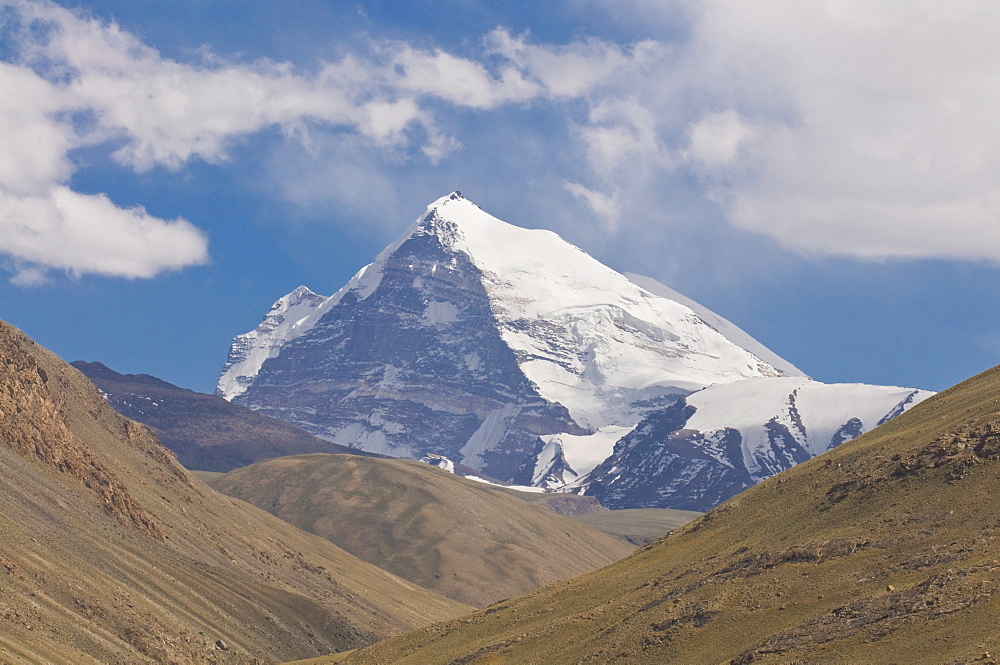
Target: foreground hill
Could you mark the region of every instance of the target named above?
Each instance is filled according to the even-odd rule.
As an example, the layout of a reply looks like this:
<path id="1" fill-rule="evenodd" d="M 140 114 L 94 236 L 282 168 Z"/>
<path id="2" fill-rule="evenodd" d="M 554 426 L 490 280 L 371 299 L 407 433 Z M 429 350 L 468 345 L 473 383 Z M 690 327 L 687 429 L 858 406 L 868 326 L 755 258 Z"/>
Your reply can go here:
<path id="1" fill-rule="evenodd" d="M 374 645 L 347 657 L 346 663 L 737 663 L 835 662 L 840 663 L 987 663 L 1000 649 L 1000 496 L 996 491 L 1000 468 L 1000 369 L 990 370 L 938 395 L 876 430 L 763 482 L 689 524 L 616 564 L 496 605 L 469 618 L 443 623 Z"/>
<path id="2" fill-rule="evenodd" d="M 463 612 L 467 608 L 378 569 L 247 504 L 219 494 L 188 474 L 146 428 L 117 414 L 83 375 L 40 347 L 10 325 L 0 322 L 0 639 L 0 662 L 111 663 L 233 663 L 274 662 L 359 646 L 391 634 Z"/>
<path id="3" fill-rule="evenodd" d="M 314 452 L 368 454 L 320 439 L 291 423 L 266 416 L 216 396 L 194 392 L 145 374 L 121 374 L 98 362 L 75 361 L 71 364 L 86 375 L 105 395 L 110 403 L 119 413 L 151 427 L 161 444 L 174 451 L 180 463 L 189 469 L 224 472 L 259 461 L 280 456 Z"/>
<path id="4" fill-rule="evenodd" d="M 259 506 L 286 521 L 325 538 L 358 557 L 444 595 L 479 607 L 532 590 L 549 582 L 577 575 L 620 559 L 635 549 L 631 545 L 592 527 L 511 495 L 508 490 L 475 482 L 419 462 L 340 455 L 315 454 L 278 458 L 239 469 L 211 481 L 214 488 Z"/>

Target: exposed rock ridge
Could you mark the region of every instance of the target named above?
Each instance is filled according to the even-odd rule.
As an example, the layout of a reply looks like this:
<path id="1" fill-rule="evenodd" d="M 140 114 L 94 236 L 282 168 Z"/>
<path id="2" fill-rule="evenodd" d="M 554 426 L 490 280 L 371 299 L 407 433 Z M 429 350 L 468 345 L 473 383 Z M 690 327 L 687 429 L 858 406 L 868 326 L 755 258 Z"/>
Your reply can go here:
<path id="1" fill-rule="evenodd" d="M 289 422 L 272 418 L 216 396 L 187 390 L 145 374 L 120 374 L 97 362 L 76 361 L 71 364 L 85 374 L 103 393 L 109 405 L 124 416 L 149 426 L 161 444 L 175 453 L 179 462 L 189 469 L 225 472 L 263 460 L 281 456 L 315 452 L 372 454 L 338 445 L 314 436 Z"/>
<path id="2" fill-rule="evenodd" d="M 8 349 L 0 368 L 0 422 L 5 433 L 0 442 L 19 454 L 36 459 L 49 467 L 78 481 L 99 496 L 106 510 L 123 523 L 130 525 L 162 542 L 164 535 L 160 526 L 141 504 L 123 485 L 112 470 L 108 469 L 69 429 L 55 399 L 48 389 L 49 377 L 33 358 L 21 350 L 22 345 L 35 343 L 0 322 L 0 348 Z M 141 447 L 145 428 L 122 418 L 123 435 L 134 447 Z M 179 477 L 187 480 L 186 473 L 157 446 L 161 462 L 172 465 Z"/>

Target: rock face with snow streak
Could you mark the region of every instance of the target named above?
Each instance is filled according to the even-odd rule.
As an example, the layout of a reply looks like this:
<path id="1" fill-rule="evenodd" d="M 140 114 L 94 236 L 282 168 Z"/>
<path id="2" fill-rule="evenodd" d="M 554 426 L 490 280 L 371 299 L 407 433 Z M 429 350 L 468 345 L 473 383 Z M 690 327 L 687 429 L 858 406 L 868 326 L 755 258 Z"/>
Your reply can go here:
<path id="1" fill-rule="evenodd" d="M 316 294 L 304 286 L 300 286 L 274 303 L 261 324 L 254 330 L 236 337 L 232 344 L 228 359 L 218 383 L 217 394 L 231 401 L 246 390 L 265 360 L 278 354 L 282 345 L 297 335 L 302 325 L 327 298 Z"/>
<path id="2" fill-rule="evenodd" d="M 857 384 L 825 384 L 802 378 L 754 379 L 706 388 L 651 414 L 615 445 L 614 453 L 591 472 L 586 491 L 610 508 L 664 507 L 704 511 L 764 479 L 804 461 L 874 428 L 934 394 L 926 390 Z"/>
<path id="3" fill-rule="evenodd" d="M 433 203 L 406 232 L 336 294 L 325 299 L 298 289 L 279 301 L 256 331 L 237 337 L 217 391 L 242 404 L 291 421 L 328 440 L 374 452 L 416 458 L 433 452 L 502 479 L 513 479 L 534 469 L 542 437 L 561 434 L 581 436 L 609 427 L 631 428 L 647 413 L 705 386 L 752 378 L 802 374 L 787 362 L 771 364 L 728 338 L 687 305 L 656 294 L 608 268 L 551 232 L 514 227 L 489 215 L 456 192 Z"/>

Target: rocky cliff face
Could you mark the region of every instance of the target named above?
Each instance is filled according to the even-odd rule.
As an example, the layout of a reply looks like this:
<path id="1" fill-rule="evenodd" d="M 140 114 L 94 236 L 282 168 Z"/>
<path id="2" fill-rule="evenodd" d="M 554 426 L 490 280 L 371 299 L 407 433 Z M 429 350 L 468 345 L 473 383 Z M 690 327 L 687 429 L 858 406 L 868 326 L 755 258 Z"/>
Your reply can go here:
<path id="1" fill-rule="evenodd" d="M 314 293 L 305 286 L 300 286 L 274 303 L 259 326 L 254 330 L 236 337 L 233 342 L 216 393 L 230 400 L 245 391 L 262 364 L 268 358 L 277 355 L 282 345 L 297 334 L 305 320 L 329 299 Z"/>
<path id="2" fill-rule="evenodd" d="M 72 482 L 81 484 L 93 493 L 107 512 L 123 524 L 131 526 L 161 542 L 164 537 L 161 527 L 141 503 L 124 485 L 112 468 L 105 464 L 70 428 L 57 400 L 52 397 L 59 394 L 61 376 L 52 376 L 54 390 L 49 390 L 50 375 L 31 354 L 14 352 L 18 345 L 31 343 L 10 328 L 0 324 L 0 352 L 5 360 L 0 366 L 0 421 L 3 425 L 1 445 L 18 454 L 40 462 Z M 136 424 L 125 420 L 120 423 L 123 440 L 140 447 L 159 463 L 165 465 L 183 482 L 187 482 L 187 475 L 168 454 L 146 438 Z"/>
<path id="3" fill-rule="evenodd" d="M 798 372 L 789 364 L 781 371 L 727 338 L 687 306 L 643 289 L 550 232 L 516 228 L 488 215 L 456 192 L 433 203 L 406 233 L 335 295 L 321 302 L 303 299 L 300 289 L 279 301 L 257 332 L 237 337 L 217 390 L 238 403 L 290 421 L 332 442 L 391 455 L 418 458 L 429 453 L 442 455 L 504 480 L 518 477 L 534 467 L 541 437 L 556 434 L 584 435 L 604 426 L 633 426 L 646 413 L 706 385 Z M 305 302 L 294 317 L 286 314 L 296 302 Z M 255 346 L 247 340 L 266 340 Z"/>
<path id="4" fill-rule="evenodd" d="M 502 478 L 511 477 L 540 434 L 580 430 L 563 407 L 544 401 L 519 367 L 516 356 L 499 335 L 480 269 L 463 253 L 455 251 L 442 241 L 431 219 L 384 260 L 379 285 L 368 296 L 352 288 L 305 333 L 284 344 L 279 355 L 266 361 L 255 379 L 235 401 L 265 413 L 292 421 L 331 441 L 370 451 L 415 458 L 427 453 L 441 454 Z"/>

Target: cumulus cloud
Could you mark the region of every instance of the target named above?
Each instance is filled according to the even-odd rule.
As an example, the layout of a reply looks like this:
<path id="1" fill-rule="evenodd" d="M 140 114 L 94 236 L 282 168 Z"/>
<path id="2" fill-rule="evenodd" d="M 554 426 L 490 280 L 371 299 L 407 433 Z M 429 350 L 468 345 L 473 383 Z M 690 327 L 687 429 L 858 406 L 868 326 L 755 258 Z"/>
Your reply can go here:
<path id="1" fill-rule="evenodd" d="M 3 148 L 0 152 L 0 186 L 9 193 L 28 194 L 47 188 L 51 183 L 64 180 L 74 171 L 67 153 L 77 142 L 73 128 L 67 121 L 58 117 L 62 111 L 72 106 L 69 96 L 52 84 L 28 69 L 0 62 L 0 138 Z"/>
<path id="2" fill-rule="evenodd" d="M 734 123 L 730 136 L 747 149 L 727 153 L 711 175 L 726 181 L 726 208 L 733 223 L 773 236 L 785 245 L 808 252 L 842 253 L 863 256 L 926 256 L 1000 260 L 1000 135 L 995 130 L 994 108 L 1000 97 L 1000 83 L 995 76 L 1000 60 L 994 38 L 1000 10 L 994 3 L 821 3 L 767 2 L 733 7 L 727 3 L 709 3 L 700 18 L 696 51 L 711 56 L 714 74 L 729 82 L 740 112 L 757 121 L 752 132 L 745 121 Z M 758 84 L 758 92 L 731 83 L 743 77 Z M 754 167 L 724 174 L 717 171 L 735 165 Z M 778 90 L 777 101 L 765 98 L 768 90 Z"/>
<path id="3" fill-rule="evenodd" d="M 794 0 L 680 2 L 629 1 L 604 4 L 610 17 L 626 11 L 641 17 L 651 34 L 684 34 L 645 85 L 630 81 L 622 91 L 657 119 L 656 134 L 672 154 L 657 176 L 660 182 L 675 181 L 689 174 L 697 178 L 703 193 L 718 202 L 729 223 L 769 236 L 788 248 L 804 254 L 835 254 L 869 258 L 926 257 L 1000 261 L 1000 133 L 995 131 L 995 110 L 1000 98 L 1000 52 L 994 46 L 1000 6 L 987 1 L 801 3 Z M 626 167 L 616 173 L 594 163 L 595 186 L 610 194 L 632 178 Z M 659 206 L 665 203 L 651 186 L 636 200 L 637 206 Z"/>
<path id="4" fill-rule="evenodd" d="M 0 62 L 0 194 L 2 198 L 0 251 L 12 258 L 18 284 L 39 282 L 50 267 L 78 275 L 88 273 L 128 277 L 145 277 L 207 261 L 207 240 L 187 220 L 160 220 L 139 209 L 122 209 L 105 196 L 84 196 L 65 187 L 76 168 L 69 156 L 74 148 L 104 144 L 115 146 L 113 155 L 122 165 L 142 172 L 158 167 L 178 170 L 193 158 L 216 163 L 228 160 L 233 145 L 248 135 L 273 126 L 309 145 L 311 126 L 337 127 L 361 138 L 377 151 L 416 145 L 424 159 L 435 165 L 462 147 L 441 117 L 441 105 L 485 111 L 509 104 L 526 104 L 590 95 L 613 78 L 644 63 L 656 46 L 648 42 L 627 49 L 591 39 L 557 47 L 531 45 L 525 35 L 513 36 L 500 28 L 484 38 L 480 60 L 391 41 L 373 44 L 369 55 L 351 53 L 335 62 L 321 63 L 311 72 L 267 60 L 232 63 L 205 50 L 197 62 L 175 62 L 116 25 L 44 0 L 2 0 L 6 33 L 15 36 L 13 61 Z M 622 135 L 598 112 L 592 142 L 596 150 L 624 154 L 645 138 L 634 117 L 626 121 Z"/>
<path id="5" fill-rule="evenodd" d="M 370 64 L 351 59 L 313 75 L 298 74 L 289 65 L 262 60 L 246 64 L 230 64 L 205 53 L 205 62 L 190 64 L 169 60 L 114 24 L 107 24 L 46 2 L 20 2 L 23 17 L 44 29 L 44 37 L 27 42 L 22 56 L 28 64 L 45 63 L 45 70 L 52 74 L 52 62 L 69 78 L 62 91 L 80 107 L 92 111 L 100 128 L 108 135 L 126 137 L 125 145 L 115 154 L 121 161 L 143 171 L 159 165 L 177 169 L 192 157 L 215 162 L 226 158 L 231 142 L 268 126 L 278 126 L 293 134 L 307 120 L 352 127 L 381 145 L 398 141 L 405 129 L 421 117 L 414 99 L 365 95 L 366 91 L 344 84 L 365 79 Z"/>
<path id="6" fill-rule="evenodd" d="M 436 165 L 459 154 L 468 116 L 485 121 L 512 107 L 542 109 L 565 122 L 566 131 L 553 137 L 540 127 L 517 128 L 525 140 L 545 144 L 538 154 L 557 154 L 566 170 L 547 176 L 591 213 L 607 233 L 640 222 L 648 228 L 651 210 L 672 210 L 660 221 L 683 214 L 671 199 L 680 187 L 712 199 L 729 223 L 773 238 L 793 251 L 870 257 L 936 257 L 1000 260 L 1000 134 L 994 131 L 993 109 L 1000 98 L 1000 52 L 993 45 L 1000 7 L 988 2 L 799 3 L 792 0 L 677 2 L 577 0 L 591 9 L 604 3 L 610 14 L 639 16 L 650 39 L 624 45 L 589 37 L 552 45 L 497 27 L 460 56 L 442 49 L 374 39 L 335 61 L 318 63 L 311 70 L 266 60 L 231 62 L 207 52 L 189 62 L 173 61 L 117 26 L 42 0 L 0 0 L 14 42 L 7 62 L 0 62 L 0 246 L 23 284 L 43 279 L 47 269 L 141 278 L 207 261 L 206 237 L 185 220 L 166 220 L 66 189 L 76 168 L 70 156 L 75 147 L 109 145 L 123 168 L 181 168 L 192 159 L 224 163 L 241 140 L 265 128 L 277 128 L 343 168 L 362 161 L 382 188 L 389 187 L 379 159 L 355 159 L 345 148 Z M 316 200 L 308 186 L 277 188 L 299 203 Z M 327 127 L 351 140 L 312 140 Z M 98 246 L 111 224 L 119 241 Z M 347 188 L 330 188 L 339 201 L 351 202 Z M 97 208 L 114 220 L 101 227 Z M 94 234 L 83 234 L 78 224 L 93 224 Z"/>
<path id="7" fill-rule="evenodd" d="M 204 235 L 183 219 L 167 221 L 154 218 L 141 208 L 127 209 L 116 206 L 104 195 L 89 196 L 72 191 L 63 184 L 74 171 L 68 151 L 87 142 L 75 126 L 70 114 L 82 108 L 71 93 L 26 68 L 0 62 L 0 253 L 9 255 L 13 282 L 22 286 L 46 282 L 48 268 L 60 269 L 75 275 L 91 273 L 130 278 L 150 277 L 161 272 L 207 261 L 207 241 Z"/>
<path id="8" fill-rule="evenodd" d="M 399 45 L 391 59 L 391 67 L 384 69 L 391 87 L 419 95 L 431 95 L 461 106 L 484 109 L 493 108 L 504 103 L 528 101 L 540 94 L 541 89 L 538 84 L 525 79 L 524 73 L 508 63 L 500 68 L 498 75 L 492 75 L 483 64 L 438 50 L 428 52 L 414 49 L 406 45 Z"/>
<path id="9" fill-rule="evenodd" d="M 54 186 L 46 195 L 21 197 L 0 195 L 0 235 L 3 249 L 16 258 L 16 283 L 36 283 L 43 278 L 42 266 L 63 269 L 72 274 L 94 273 L 127 278 L 151 277 L 162 271 L 207 262 L 207 246 L 203 235 L 184 219 L 165 221 L 152 217 L 142 208 L 120 208 L 103 195 L 88 195 L 77 193 L 64 186 Z"/>

